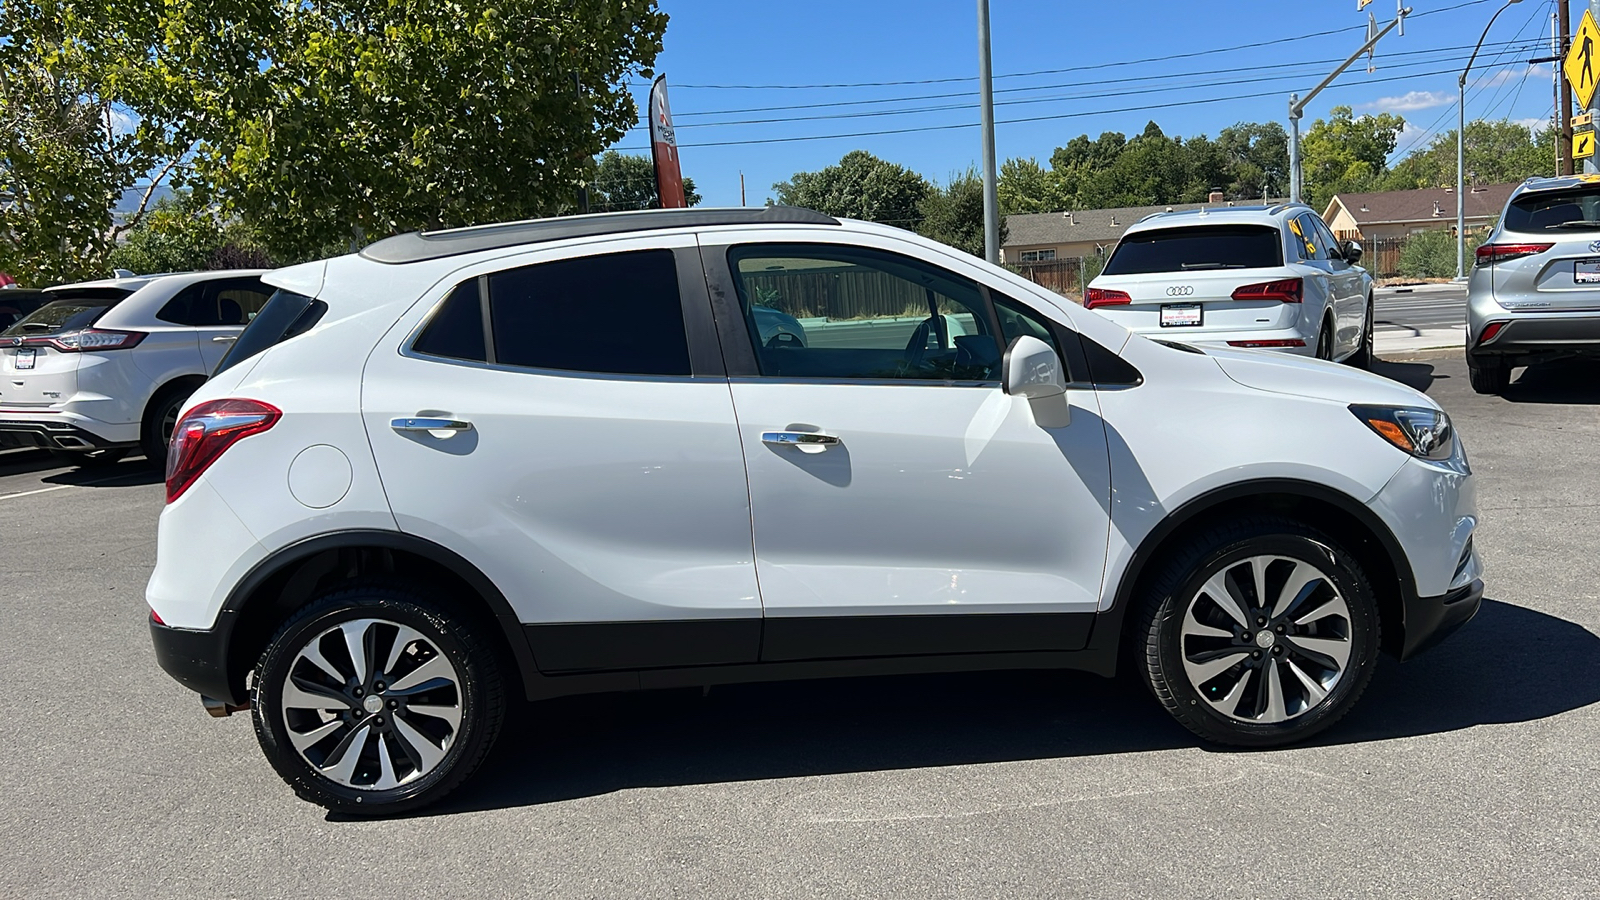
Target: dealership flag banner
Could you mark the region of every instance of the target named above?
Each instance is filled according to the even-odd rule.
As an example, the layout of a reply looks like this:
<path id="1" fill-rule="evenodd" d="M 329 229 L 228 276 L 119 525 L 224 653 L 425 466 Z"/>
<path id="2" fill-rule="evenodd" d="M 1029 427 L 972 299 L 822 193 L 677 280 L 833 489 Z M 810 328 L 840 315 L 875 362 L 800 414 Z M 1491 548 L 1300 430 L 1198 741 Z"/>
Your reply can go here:
<path id="1" fill-rule="evenodd" d="M 650 126 L 651 144 L 661 208 L 683 208 L 687 206 L 678 154 L 668 101 L 665 74 L 656 79 L 650 92 Z"/>

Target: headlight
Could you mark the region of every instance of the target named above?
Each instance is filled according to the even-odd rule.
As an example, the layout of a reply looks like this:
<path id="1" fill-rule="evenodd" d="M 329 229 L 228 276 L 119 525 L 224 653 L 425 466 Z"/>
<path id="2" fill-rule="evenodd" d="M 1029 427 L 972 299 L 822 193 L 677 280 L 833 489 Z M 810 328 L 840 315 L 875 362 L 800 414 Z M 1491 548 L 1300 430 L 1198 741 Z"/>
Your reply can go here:
<path id="1" fill-rule="evenodd" d="M 1413 407 L 1393 407 L 1353 404 L 1349 408 L 1352 413 L 1380 436 L 1398 448 L 1418 458 L 1433 460 L 1446 460 L 1452 456 L 1455 443 L 1452 426 L 1446 413 L 1438 410 Z"/>

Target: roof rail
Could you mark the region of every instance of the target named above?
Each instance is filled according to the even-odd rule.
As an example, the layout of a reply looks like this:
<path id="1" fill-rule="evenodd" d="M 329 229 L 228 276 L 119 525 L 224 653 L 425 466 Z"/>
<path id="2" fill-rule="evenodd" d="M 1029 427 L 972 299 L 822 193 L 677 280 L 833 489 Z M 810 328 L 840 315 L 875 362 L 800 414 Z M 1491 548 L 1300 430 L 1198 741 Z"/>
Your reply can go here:
<path id="1" fill-rule="evenodd" d="M 1301 207 L 1308 209 L 1312 209 L 1309 204 L 1299 201 L 1288 201 L 1283 203 L 1276 205 L 1267 210 L 1268 215 L 1275 215 L 1290 208 Z"/>
<path id="2" fill-rule="evenodd" d="M 481 251 L 574 238 L 684 227 L 705 227 L 723 225 L 778 224 L 839 225 L 839 219 L 810 210 L 782 205 L 756 208 L 658 209 L 539 219 L 428 232 L 413 232 L 382 239 L 359 251 L 362 258 L 385 264 L 402 264 L 432 260 Z"/>

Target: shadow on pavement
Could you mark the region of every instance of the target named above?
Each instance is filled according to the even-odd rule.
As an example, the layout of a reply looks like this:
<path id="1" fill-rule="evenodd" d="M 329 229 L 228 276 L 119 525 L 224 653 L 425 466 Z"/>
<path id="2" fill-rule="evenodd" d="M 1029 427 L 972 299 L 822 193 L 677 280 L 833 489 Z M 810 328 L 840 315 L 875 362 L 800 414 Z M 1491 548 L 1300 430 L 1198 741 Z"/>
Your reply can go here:
<path id="1" fill-rule="evenodd" d="M 549 803 L 628 789 L 1150 751 L 1198 745 L 1198 740 L 1168 717 L 1142 685 L 1130 677 L 1112 681 L 1071 671 L 994 673 L 857 679 L 718 687 L 703 698 L 698 690 L 573 697 L 520 708 L 476 778 L 444 803 L 420 812 L 425 816 Z M 1353 714 L 1314 743 L 1330 745 L 1375 741 L 1553 716 L 1600 701 L 1600 639 L 1576 624 L 1520 607 L 1486 600 L 1476 620 L 1443 644 L 1403 666 L 1386 658 Z"/>
<path id="2" fill-rule="evenodd" d="M 42 483 L 60 485 L 70 485 L 90 487 L 127 487 L 162 483 L 165 479 L 164 469 L 151 464 L 142 455 L 110 464 L 95 466 L 72 467 L 41 478 Z M 55 461 L 56 466 L 62 465 L 61 461 Z"/>
<path id="3" fill-rule="evenodd" d="M 1569 359 L 1527 367 L 1501 395 L 1508 401 L 1524 403 L 1581 404 L 1600 404 L 1600 360 Z"/>
<path id="4" fill-rule="evenodd" d="M 1371 372 L 1401 383 L 1419 391 L 1426 391 L 1436 378 L 1448 378 L 1448 375 L 1434 375 L 1434 366 L 1423 362 L 1395 362 L 1375 359 L 1370 367 Z"/>

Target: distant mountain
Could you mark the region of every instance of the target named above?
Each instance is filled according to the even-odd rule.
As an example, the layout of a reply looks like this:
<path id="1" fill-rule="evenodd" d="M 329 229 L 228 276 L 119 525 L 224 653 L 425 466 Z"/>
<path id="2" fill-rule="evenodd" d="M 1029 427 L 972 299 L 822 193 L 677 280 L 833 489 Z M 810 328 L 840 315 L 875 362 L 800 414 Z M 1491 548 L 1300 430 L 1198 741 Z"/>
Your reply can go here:
<path id="1" fill-rule="evenodd" d="M 113 210 L 114 218 L 120 221 L 136 211 L 146 188 L 140 187 L 126 189 Z M 161 185 L 156 188 L 151 197 L 150 204 L 152 208 L 159 201 L 173 196 L 173 191 L 167 185 Z"/>

